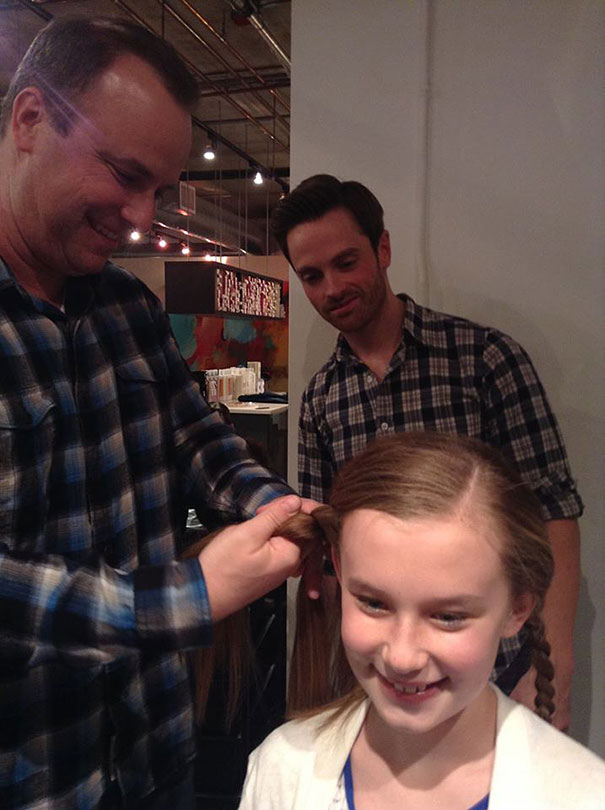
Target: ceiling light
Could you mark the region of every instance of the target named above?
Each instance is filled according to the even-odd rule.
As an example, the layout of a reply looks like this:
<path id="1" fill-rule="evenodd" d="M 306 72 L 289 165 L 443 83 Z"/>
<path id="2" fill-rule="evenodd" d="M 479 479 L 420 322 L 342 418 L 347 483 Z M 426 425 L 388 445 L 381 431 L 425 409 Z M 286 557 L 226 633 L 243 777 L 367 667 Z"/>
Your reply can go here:
<path id="1" fill-rule="evenodd" d="M 136 230 L 132 230 L 129 236 L 130 240 L 134 242 L 138 242 L 141 238 L 141 234 L 138 230 L 134 229 Z"/>
<path id="2" fill-rule="evenodd" d="M 167 241 L 162 237 L 161 236 L 158 240 L 157 244 L 159 248 L 164 249 L 167 247 Z"/>
<path id="3" fill-rule="evenodd" d="M 259 185 L 263 184 L 264 180 L 263 179 L 262 173 L 258 170 L 255 175 L 253 180 L 254 184 Z"/>
<path id="4" fill-rule="evenodd" d="M 186 256 L 187 256 L 190 254 L 190 250 L 189 246 L 185 245 L 183 245 L 181 249 L 181 253 Z"/>
<path id="5" fill-rule="evenodd" d="M 206 145 L 203 155 L 204 159 L 210 161 L 214 160 L 216 156 L 216 152 L 217 144 L 215 138 L 210 138 Z"/>

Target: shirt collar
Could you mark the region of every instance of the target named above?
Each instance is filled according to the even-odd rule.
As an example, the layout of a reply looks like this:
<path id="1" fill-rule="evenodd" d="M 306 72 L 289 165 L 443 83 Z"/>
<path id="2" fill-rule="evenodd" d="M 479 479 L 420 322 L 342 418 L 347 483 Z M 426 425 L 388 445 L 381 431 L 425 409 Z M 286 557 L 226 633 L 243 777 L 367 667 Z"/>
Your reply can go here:
<path id="1" fill-rule="evenodd" d="M 405 343 L 414 342 L 422 344 L 432 344 L 431 339 L 425 328 L 427 309 L 417 304 L 408 294 L 400 293 L 397 297 L 404 302 L 405 306 L 404 318 L 402 326 L 402 339 L 400 347 L 396 354 L 405 355 Z M 334 361 L 343 362 L 357 359 L 343 334 L 339 332 L 334 353 Z"/>
<path id="2" fill-rule="evenodd" d="M 112 266 L 112 262 L 107 262 L 101 273 L 83 277 L 68 278 L 66 282 L 64 301 L 71 299 L 73 303 L 72 307 L 81 312 L 87 309 L 92 300 L 95 291 L 106 269 Z M 44 311 L 48 310 L 59 311 L 57 308 L 31 295 L 19 284 L 7 263 L 0 256 L 0 295 L 7 290 L 14 289 L 23 297 L 31 301 L 37 309 Z"/>

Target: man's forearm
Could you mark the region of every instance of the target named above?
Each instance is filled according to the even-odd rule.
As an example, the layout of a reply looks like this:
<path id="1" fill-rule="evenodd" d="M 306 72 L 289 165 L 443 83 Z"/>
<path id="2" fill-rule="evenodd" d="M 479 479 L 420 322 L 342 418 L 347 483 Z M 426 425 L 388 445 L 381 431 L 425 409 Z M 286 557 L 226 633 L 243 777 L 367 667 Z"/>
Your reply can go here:
<path id="1" fill-rule="evenodd" d="M 555 567 L 553 580 L 546 597 L 544 611 L 547 638 L 551 646 L 551 658 L 555 667 L 555 687 L 557 691 L 555 698 L 557 709 L 556 725 L 561 728 L 565 728 L 569 725 L 570 713 L 570 692 L 574 661 L 573 656 L 573 636 L 580 581 L 580 537 L 578 523 L 573 519 L 549 520 L 547 528 L 552 547 Z"/>

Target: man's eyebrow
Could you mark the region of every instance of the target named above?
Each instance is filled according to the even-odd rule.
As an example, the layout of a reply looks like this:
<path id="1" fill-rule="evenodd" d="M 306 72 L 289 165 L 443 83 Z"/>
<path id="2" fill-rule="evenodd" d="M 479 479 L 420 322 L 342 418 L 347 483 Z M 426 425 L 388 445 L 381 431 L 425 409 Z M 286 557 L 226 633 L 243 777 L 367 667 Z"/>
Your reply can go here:
<path id="1" fill-rule="evenodd" d="M 135 158 L 125 157 L 121 157 L 108 152 L 100 151 L 99 154 L 103 159 L 119 167 L 127 170 L 135 174 L 143 181 L 149 181 L 153 180 L 153 173 L 143 164 Z M 165 193 L 176 189 L 176 184 L 169 183 L 162 186 L 157 190 L 159 194 Z"/>
<path id="2" fill-rule="evenodd" d="M 330 264 L 334 264 L 358 254 L 358 248 L 354 247 L 350 247 L 341 251 L 334 256 L 330 258 Z M 298 268 L 295 268 L 295 272 L 298 274 L 305 272 L 310 272 L 317 271 L 319 268 L 314 265 L 304 265 Z"/>
<path id="3" fill-rule="evenodd" d="M 152 175 L 151 171 L 143 164 L 135 158 L 127 157 L 122 157 L 106 151 L 100 151 L 99 153 L 102 158 L 107 161 L 128 169 L 146 179 L 150 179 Z"/>
<path id="4" fill-rule="evenodd" d="M 358 253 L 359 249 L 356 247 L 351 246 L 351 247 L 345 249 L 340 252 L 333 257 L 331 261 L 336 262 L 349 257 Z"/>

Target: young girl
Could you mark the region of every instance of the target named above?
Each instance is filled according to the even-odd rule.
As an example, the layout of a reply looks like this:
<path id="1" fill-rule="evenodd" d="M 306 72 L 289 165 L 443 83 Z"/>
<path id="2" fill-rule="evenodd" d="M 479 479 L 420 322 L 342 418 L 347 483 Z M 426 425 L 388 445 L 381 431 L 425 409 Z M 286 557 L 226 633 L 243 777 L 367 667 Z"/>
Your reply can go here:
<path id="1" fill-rule="evenodd" d="M 328 697 L 347 693 L 323 708 L 314 708 L 274 731 L 251 756 L 239 810 L 480 810 L 594 810 L 605 807 L 605 762 L 547 724 L 553 710 L 552 668 L 540 613 L 553 570 L 552 558 L 538 503 L 498 454 L 475 440 L 432 433 L 406 433 L 373 443 L 344 467 L 333 489 L 329 507 L 320 507 L 313 516 L 332 547 L 332 557 L 342 594 L 340 636 L 346 660 L 331 642 L 329 617 L 316 616 L 315 624 L 300 624 L 297 633 L 307 651 L 297 650 L 292 665 L 292 699 L 297 706 L 317 706 Z M 524 624 L 533 641 L 537 693 L 535 714 L 504 696 L 489 680 L 500 639 L 514 635 Z M 305 597 L 299 605 L 317 610 Z"/>

